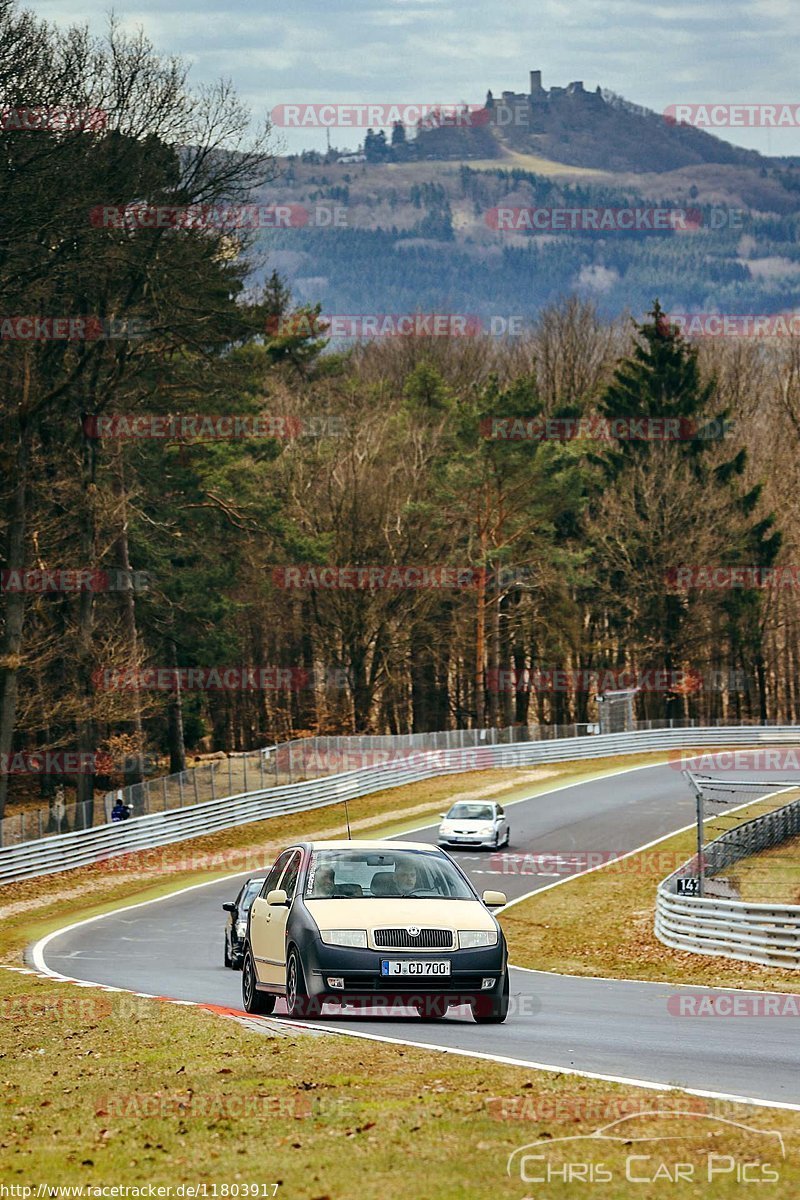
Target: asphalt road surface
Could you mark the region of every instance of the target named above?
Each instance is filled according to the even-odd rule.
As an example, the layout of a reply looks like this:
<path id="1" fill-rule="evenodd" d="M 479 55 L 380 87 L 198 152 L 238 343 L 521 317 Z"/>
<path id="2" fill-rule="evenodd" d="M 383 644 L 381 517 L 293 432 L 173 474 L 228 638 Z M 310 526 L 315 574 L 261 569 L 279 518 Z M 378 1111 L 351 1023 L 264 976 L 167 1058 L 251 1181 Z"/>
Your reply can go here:
<path id="1" fill-rule="evenodd" d="M 309 1025 L 530 1063 L 793 1105 L 800 1104 L 800 1042 L 797 1017 L 695 1017 L 676 1014 L 677 997 L 688 993 L 671 985 L 572 977 L 512 969 L 511 1008 L 507 1023 L 489 1029 L 475 1025 L 467 1009 L 452 1009 L 444 1021 L 424 1021 L 415 1016 L 372 1015 L 350 1008 Z M 679 771 L 659 765 L 558 789 L 507 806 L 512 832 L 509 851 L 453 852 L 478 888 L 504 890 L 510 900 L 549 885 L 604 858 L 625 853 L 692 823 L 695 804 Z M 111 914 L 52 937 L 42 953 L 47 969 L 67 976 L 156 995 L 241 1008 L 239 974 L 223 967 L 223 901 L 234 897 L 240 880 L 229 879 Z M 403 835 L 410 840 L 436 842 L 436 825 Z M 587 913 L 587 936 L 591 938 L 591 913 Z"/>

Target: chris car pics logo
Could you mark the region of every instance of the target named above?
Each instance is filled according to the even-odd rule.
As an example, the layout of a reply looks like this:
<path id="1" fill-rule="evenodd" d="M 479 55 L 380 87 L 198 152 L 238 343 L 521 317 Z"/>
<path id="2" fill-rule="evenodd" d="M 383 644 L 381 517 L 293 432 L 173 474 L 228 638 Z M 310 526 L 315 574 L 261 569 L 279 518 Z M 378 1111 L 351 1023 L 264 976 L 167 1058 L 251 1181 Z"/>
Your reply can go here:
<path id="1" fill-rule="evenodd" d="M 613 1185 L 623 1184 L 626 1190 L 639 1187 L 643 1196 L 655 1185 L 674 1186 L 674 1195 L 681 1196 L 689 1188 L 703 1188 L 722 1180 L 742 1185 L 774 1183 L 781 1179 L 781 1165 L 786 1156 L 782 1133 L 753 1127 L 715 1115 L 692 1111 L 666 1112 L 655 1110 L 621 1118 L 588 1133 L 535 1141 L 515 1149 L 508 1157 L 506 1174 L 526 1184 L 551 1185 L 569 1183 L 589 1184 L 599 1189 L 608 1188 L 608 1196 L 621 1194 Z"/>

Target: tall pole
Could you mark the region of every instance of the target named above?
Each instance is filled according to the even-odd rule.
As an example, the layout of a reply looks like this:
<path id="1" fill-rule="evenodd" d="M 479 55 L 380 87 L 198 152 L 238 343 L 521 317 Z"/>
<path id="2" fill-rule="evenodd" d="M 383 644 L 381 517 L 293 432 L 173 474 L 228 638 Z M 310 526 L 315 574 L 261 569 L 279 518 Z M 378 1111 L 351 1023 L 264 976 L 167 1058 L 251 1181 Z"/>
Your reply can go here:
<path id="1" fill-rule="evenodd" d="M 697 846 L 696 850 L 698 882 L 698 894 L 701 898 L 704 894 L 704 858 L 703 854 L 704 836 L 704 801 L 702 789 L 696 782 L 690 771 L 684 769 L 683 774 L 694 791 L 696 799 L 696 838 Z"/>

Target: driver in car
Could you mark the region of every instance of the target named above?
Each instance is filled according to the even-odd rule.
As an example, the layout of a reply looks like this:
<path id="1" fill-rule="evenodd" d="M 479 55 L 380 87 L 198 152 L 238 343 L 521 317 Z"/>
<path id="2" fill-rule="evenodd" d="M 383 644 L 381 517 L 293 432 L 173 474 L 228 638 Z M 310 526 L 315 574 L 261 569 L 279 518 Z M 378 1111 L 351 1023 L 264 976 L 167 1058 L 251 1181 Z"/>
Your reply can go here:
<path id="1" fill-rule="evenodd" d="M 396 894 L 402 896 L 413 892 L 416 886 L 417 880 L 417 875 L 415 866 L 407 860 L 396 863 L 393 875 L 393 882 L 396 889 Z"/>

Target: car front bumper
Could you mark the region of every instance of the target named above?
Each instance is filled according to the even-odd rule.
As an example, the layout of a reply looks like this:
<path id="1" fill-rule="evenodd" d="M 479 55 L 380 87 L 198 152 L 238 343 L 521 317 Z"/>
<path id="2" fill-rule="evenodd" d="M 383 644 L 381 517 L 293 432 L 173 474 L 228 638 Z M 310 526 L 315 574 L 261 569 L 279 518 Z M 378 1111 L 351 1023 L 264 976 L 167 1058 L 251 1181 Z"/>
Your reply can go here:
<path id="1" fill-rule="evenodd" d="M 502 938 L 496 946 L 450 951 L 427 951 L 414 954 L 404 950 L 386 950 L 358 949 L 330 946 L 316 938 L 314 945 L 305 949 L 304 961 L 308 994 L 321 999 L 368 1004 L 388 1002 L 412 1003 L 417 999 L 434 996 L 446 997 L 450 1003 L 468 1003 L 479 995 L 491 996 L 501 987 L 507 964 L 507 952 Z M 446 976 L 385 976 L 381 974 L 381 960 L 450 961 L 450 974 Z M 332 987 L 328 981 L 333 978 L 341 980 L 343 987 Z M 483 981 L 493 979 L 492 988 L 483 988 Z"/>
<path id="2" fill-rule="evenodd" d="M 438 845 L 456 848 L 481 847 L 489 847 L 493 848 L 497 845 L 498 835 L 494 833 L 488 836 L 470 835 L 438 835 Z"/>
<path id="3" fill-rule="evenodd" d="M 241 969 L 243 962 L 246 949 L 246 937 L 239 937 L 234 930 L 231 935 L 230 939 L 231 955 L 232 961 L 236 968 Z"/>

